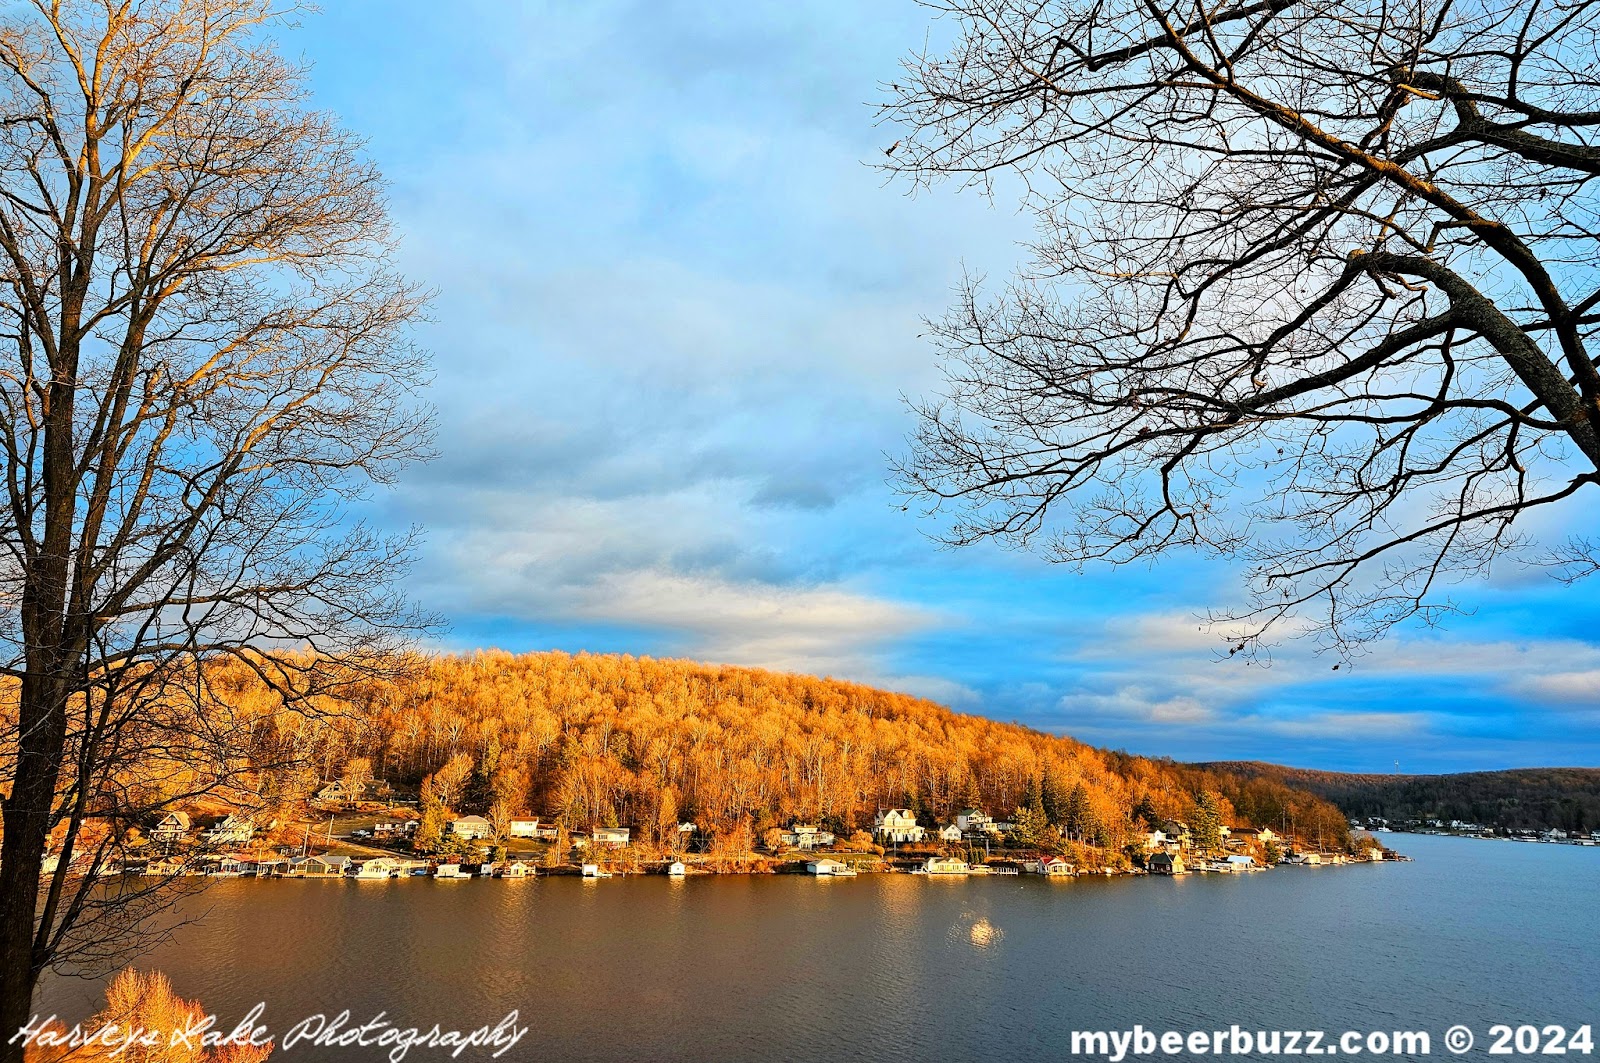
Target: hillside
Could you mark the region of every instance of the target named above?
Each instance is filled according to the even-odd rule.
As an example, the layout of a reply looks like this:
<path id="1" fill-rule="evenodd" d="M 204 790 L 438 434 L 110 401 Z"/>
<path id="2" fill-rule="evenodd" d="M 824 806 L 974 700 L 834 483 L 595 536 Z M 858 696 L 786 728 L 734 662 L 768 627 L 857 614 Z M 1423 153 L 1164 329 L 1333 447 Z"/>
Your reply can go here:
<path id="1" fill-rule="evenodd" d="M 1348 816 L 1365 818 L 1375 816 L 1394 821 L 1437 819 L 1446 822 L 1455 820 L 1511 829 L 1558 829 L 1587 832 L 1600 826 L 1600 768 L 1540 768 L 1434 775 L 1348 774 L 1293 768 L 1257 762 L 1221 762 L 1197 766 L 1254 779 L 1267 779 L 1314 793 L 1336 804 Z"/>
<path id="2" fill-rule="evenodd" d="M 796 819 L 822 823 L 844 835 L 868 825 L 879 807 L 911 806 L 929 826 L 972 804 L 1008 817 L 1017 808 L 1034 808 L 1072 840 L 1116 852 L 1150 823 L 1192 816 L 1200 792 L 1216 791 L 1229 822 L 1278 825 L 1287 816 L 1337 845 L 1348 836 L 1347 822 L 1332 805 L 1276 780 L 1209 771 L 1115 753 L 979 716 L 959 714 L 926 700 L 848 682 L 683 661 L 604 655 L 482 653 L 422 658 L 408 678 L 358 687 L 356 710 L 331 723 L 278 714 L 253 737 L 255 763 L 311 759 L 315 771 L 261 779 L 262 789 L 291 800 L 327 778 L 370 773 L 404 786 L 426 783 L 425 793 L 455 810 L 528 812 L 561 818 L 574 826 L 613 823 L 630 826 L 648 843 L 687 819 L 734 842 Z M 238 667 L 213 679 L 239 705 L 262 698 L 258 680 Z"/>

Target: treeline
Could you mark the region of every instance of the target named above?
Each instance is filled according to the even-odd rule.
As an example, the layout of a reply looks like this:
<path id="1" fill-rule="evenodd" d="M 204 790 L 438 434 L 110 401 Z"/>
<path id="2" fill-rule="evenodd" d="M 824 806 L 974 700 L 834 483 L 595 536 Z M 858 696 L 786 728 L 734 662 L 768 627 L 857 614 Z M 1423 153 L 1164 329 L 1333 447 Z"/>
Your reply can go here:
<path id="1" fill-rule="evenodd" d="M 268 714 L 251 740 L 263 762 L 296 761 L 310 766 L 298 774 L 270 773 L 258 784 L 280 800 L 299 798 L 323 781 L 344 776 L 422 787 L 425 798 L 456 811 L 545 814 L 574 827 L 630 825 L 642 841 L 660 841 L 686 819 L 713 833 L 749 837 L 792 820 L 814 821 L 844 837 L 868 827 L 879 807 L 911 807 L 930 828 L 972 804 L 1006 819 L 1021 808 L 1030 820 L 1062 826 L 1072 840 L 1117 850 L 1153 823 L 1195 816 L 1197 797 L 1209 789 L 1221 795 L 1228 819 L 1262 825 L 1325 823 L 1329 844 L 1344 844 L 1344 819 L 1332 806 L 1288 786 L 1094 749 L 1073 740 L 950 710 L 922 699 L 841 681 L 742 668 L 626 656 L 484 653 L 423 658 L 402 678 L 358 683 L 350 711 L 327 715 Z M 240 705 L 269 699 L 251 673 L 237 667 L 212 681 Z"/>
<path id="2" fill-rule="evenodd" d="M 1336 804 L 1348 817 L 1379 817 L 1392 821 L 1457 820 L 1494 828 L 1579 831 L 1586 832 L 1600 828 L 1600 768 L 1542 768 L 1432 775 L 1345 774 L 1292 768 L 1256 762 L 1228 762 L 1201 766 L 1237 778 L 1272 782 L 1310 792 Z"/>

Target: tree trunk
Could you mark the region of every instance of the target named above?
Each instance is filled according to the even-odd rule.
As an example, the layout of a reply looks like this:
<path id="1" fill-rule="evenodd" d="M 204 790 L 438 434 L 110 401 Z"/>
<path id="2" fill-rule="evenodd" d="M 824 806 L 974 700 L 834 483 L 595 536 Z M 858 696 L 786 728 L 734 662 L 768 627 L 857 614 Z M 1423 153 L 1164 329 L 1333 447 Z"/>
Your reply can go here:
<path id="1" fill-rule="evenodd" d="M 0 844 L 0 1063 L 22 1063 L 24 1045 L 12 1040 L 31 1015 L 33 994 L 41 971 L 34 952 L 35 923 L 43 861 L 60 764 L 60 752 L 64 738 L 65 714 L 55 685 L 46 678 L 31 675 L 24 678 L 17 768 L 10 797 L 4 802 L 4 837 Z"/>

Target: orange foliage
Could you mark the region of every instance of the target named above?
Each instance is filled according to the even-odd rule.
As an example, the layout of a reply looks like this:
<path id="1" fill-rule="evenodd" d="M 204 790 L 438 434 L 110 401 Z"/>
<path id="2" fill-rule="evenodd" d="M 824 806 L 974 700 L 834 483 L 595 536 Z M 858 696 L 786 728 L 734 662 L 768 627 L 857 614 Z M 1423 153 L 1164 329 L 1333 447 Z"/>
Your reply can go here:
<path id="1" fill-rule="evenodd" d="M 270 1046 L 257 1047 L 244 1044 L 227 1044 L 209 1048 L 201 1045 L 197 1031 L 207 1015 L 199 1002 L 183 1000 L 175 994 L 168 979 L 159 972 L 142 973 L 130 968 L 119 972 L 106 987 L 106 1007 L 79 1027 L 92 1043 L 75 1046 L 38 1043 L 29 1046 L 26 1056 L 28 1063 L 96 1063 L 116 1060 L 128 1063 L 260 1063 L 270 1055 Z M 66 1033 L 57 1027 L 53 1032 Z"/>
<path id="2" fill-rule="evenodd" d="M 912 806 L 930 820 L 947 818 L 972 800 L 1005 817 L 1029 789 L 1047 778 L 1059 794 L 1082 784 L 1102 843 L 1119 848 L 1132 834 L 1135 807 L 1181 818 L 1193 807 L 1194 782 L 1180 766 L 1097 750 L 1073 740 L 950 710 L 923 699 L 837 680 L 691 662 L 612 655 L 489 652 L 423 658 L 408 678 L 360 686 L 356 708 L 328 724 L 289 717 L 293 732 L 275 731 L 272 742 L 300 744 L 330 779 L 348 758 L 367 757 L 375 773 L 405 784 L 431 776 L 456 809 L 486 809 L 498 799 L 582 827 L 611 822 L 633 826 L 639 839 L 661 833 L 662 814 L 692 821 L 722 837 L 760 835 L 772 825 L 796 819 L 830 824 L 843 837 L 869 823 L 880 806 Z M 245 700 L 258 694 L 242 669 L 232 680 Z"/>

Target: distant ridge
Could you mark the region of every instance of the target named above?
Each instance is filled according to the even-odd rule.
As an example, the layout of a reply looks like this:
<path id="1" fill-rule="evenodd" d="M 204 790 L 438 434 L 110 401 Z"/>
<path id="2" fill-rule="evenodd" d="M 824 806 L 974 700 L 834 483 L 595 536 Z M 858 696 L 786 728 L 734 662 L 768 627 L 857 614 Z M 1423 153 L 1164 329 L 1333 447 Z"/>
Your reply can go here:
<path id="1" fill-rule="evenodd" d="M 1392 821 L 1437 819 L 1447 823 L 1454 820 L 1507 829 L 1558 829 L 1587 832 L 1600 827 L 1600 768 L 1561 767 L 1513 769 L 1432 775 L 1342 773 L 1296 768 L 1255 761 L 1225 761 L 1194 765 L 1200 768 L 1259 779 L 1268 779 L 1315 794 L 1336 804 L 1346 814 L 1354 818 L 1381 817 Z"/>

